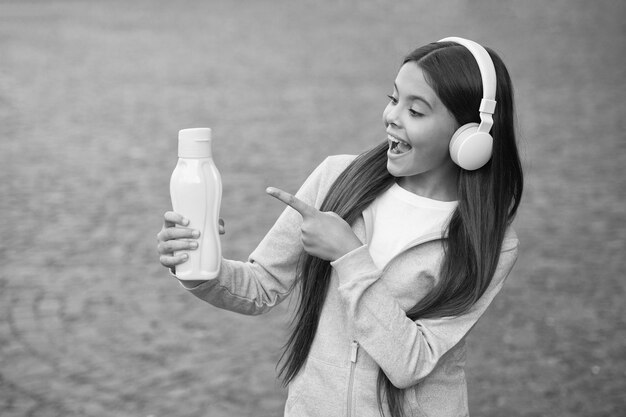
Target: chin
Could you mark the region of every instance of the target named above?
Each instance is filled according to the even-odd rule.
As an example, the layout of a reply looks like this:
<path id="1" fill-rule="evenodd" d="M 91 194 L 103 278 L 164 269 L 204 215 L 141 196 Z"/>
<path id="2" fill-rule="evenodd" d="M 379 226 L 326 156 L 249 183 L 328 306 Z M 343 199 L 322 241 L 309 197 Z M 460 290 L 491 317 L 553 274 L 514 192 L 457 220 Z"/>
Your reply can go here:
<path id="1" fill-rule="evenodd" d="M 398 177 L 397 169 L 394 169 L 397 167 L 394 167 L 391 163 L 391 161 L 387 160 L 387 170 L 389 173 L 390 174 L 395 177 Z"/>
<path id="2" fill-rule="evenodd" d="M 387 162 L 387 170 L 392 176 L 397 177 L 403 177 L 412 176 L 418 174 L 419 174 L 419 172 L 415 172 L 415 170 L 411 171 L 400 166 L 392 161 L 388 159 Z"/>

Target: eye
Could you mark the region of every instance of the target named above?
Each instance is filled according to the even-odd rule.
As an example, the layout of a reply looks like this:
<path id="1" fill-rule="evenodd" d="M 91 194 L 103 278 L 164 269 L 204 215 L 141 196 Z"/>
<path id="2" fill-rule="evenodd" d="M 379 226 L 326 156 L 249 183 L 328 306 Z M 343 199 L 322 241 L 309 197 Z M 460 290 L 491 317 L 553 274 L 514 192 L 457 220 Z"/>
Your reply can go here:
<path id="1" fill-rule="evenodd" d="M 423 116 L 423 113 L 421 113 L 418 111 L 411 109 L 409 109 L 409 113 L 411 117 L 419 117 Z"/>
<path id="2" fill-rule="evenodd" d="M 397 104 L 398 100 L 398 99 L 391 95 L 387 95 L 387 96 L 392 104 Z"/>

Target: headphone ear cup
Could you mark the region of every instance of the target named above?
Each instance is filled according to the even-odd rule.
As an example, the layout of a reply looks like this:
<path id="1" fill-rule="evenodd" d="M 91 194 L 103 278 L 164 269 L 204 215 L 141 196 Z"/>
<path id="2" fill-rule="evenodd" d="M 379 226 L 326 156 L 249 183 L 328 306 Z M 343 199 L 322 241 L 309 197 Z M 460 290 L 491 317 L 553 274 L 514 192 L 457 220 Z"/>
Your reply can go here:
<path id="1" fill-rule="evenodd" d="M 478 132 L 479 123 L 469 123 L 462 126 L 455 132 L 450 141 L 449 146 L 450 155 L 453 162 L 462 168 L 468 170 L 475 170 L 483 166 L 489 161 L 492 152 L 493 140 L 489 133 L 482 132 Z"/>

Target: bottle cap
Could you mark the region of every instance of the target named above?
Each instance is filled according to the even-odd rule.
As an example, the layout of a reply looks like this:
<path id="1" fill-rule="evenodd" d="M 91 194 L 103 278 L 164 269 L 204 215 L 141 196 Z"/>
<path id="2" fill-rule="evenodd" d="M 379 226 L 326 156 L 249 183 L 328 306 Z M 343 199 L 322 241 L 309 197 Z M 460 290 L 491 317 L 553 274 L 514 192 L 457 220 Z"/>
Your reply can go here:
<path id="1" fill-rule="evenodd" d="M 204 158 L 212 156 L 211 145 L 211 128 L 191 128 L 189 129 L 184 129 L 179 131 L 178 138 L 178 156 L 182 158 Z"/>

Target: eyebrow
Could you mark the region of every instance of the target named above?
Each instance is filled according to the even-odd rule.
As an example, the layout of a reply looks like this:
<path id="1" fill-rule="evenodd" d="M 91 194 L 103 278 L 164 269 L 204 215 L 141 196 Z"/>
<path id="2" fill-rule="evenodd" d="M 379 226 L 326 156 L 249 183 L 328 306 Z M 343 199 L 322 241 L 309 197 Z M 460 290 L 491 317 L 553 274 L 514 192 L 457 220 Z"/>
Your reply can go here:
<path id="1" fill-rule="evenodd" d="M 432 106 L 431 105 L 424 97 L 417 95 L 410 95 L 406 98 L 410 101 L 418 100 L 423 102 L 424 104 L 428 106 L 428 108 L 432 110 Z M 397 92 L 399 92 L 399 91 L 395 82 L 394 85 L 394 87 Z"/>

